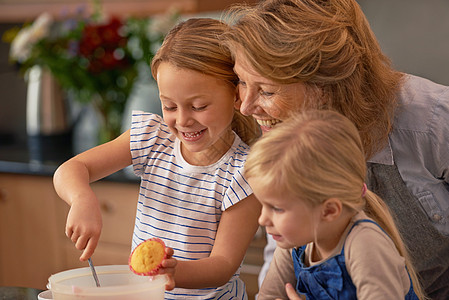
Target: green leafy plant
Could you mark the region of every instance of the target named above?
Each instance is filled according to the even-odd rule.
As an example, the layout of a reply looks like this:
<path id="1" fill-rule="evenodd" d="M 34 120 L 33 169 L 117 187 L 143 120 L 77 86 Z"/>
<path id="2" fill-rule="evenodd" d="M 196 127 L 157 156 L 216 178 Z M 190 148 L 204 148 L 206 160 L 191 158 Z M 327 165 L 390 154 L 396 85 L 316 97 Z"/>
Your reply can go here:
<path id="1" fill-rule="evenodd" d="M 172 11 L 159 17 L 137 18 L 130 17 L 125 19 L 114 16 L 106 16 L 101 13 L 101 9 L 97 3 L 94 13 L 88 15 L 82 7 L 74 13 L 63 17 L 57 20 L 47 13 L 43 13 L 31 24 L 25 24 L 22 29 L 13 28 L 4 34 L 3 39 L 11 42 L 10 60 L 18 65 L 23 75 L 32 67 L 37 65 L 50 71 L 62 88 L 73 95 L 75 99 L 82 103 L 92 103 L 100 114 L 107 130 L 100 142 L 112 139 L 119 134 L 122 116 L 126 103 L 138 74 L 138 65 L 143 63 L 148 65 L 167 32 L 179 20 L 179 13 Z"/>

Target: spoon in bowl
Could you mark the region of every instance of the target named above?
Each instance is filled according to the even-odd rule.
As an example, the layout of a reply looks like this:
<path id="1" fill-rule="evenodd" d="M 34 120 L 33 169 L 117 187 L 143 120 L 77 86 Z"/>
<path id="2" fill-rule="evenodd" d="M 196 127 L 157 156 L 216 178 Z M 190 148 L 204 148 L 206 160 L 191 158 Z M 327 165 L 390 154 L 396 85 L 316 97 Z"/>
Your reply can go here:
<path id="1" fill-rule="evenodd" d="M 97 275 L 93 264 L 91 258 L 88 258 L 88 262 L 93 276 L 97 287 L 101 287 L 100 286 L 99 280 Z"/>

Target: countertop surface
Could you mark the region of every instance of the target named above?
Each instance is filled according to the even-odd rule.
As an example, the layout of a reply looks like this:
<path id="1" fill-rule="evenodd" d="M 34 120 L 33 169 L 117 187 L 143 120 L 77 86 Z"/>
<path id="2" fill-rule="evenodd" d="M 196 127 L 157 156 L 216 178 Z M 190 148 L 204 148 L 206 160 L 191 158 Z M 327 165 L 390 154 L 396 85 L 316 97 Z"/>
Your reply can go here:
<path id="1" fill-rule="evenodd" d="M 70 150 L 64 149 L 63 144 L 59 144 L 58 146 L 53 145 L 42 147 L 34 145 L 29 142 L 19 143 L 14 143 L 2 142 L 0 145 L 0 173 L 7 173 L 33 175 L 48 176 L 53 176 L 54 173 L 58 166 L 68 159 L 74 155 Z M 133 173 L 129 166 L 128 168 L 115 173 L 105 178 L 107 180 L 122 182 L 139 182 L 139 178 L 133 174 Z"/>
<path id="2" fill-rule="evenodd" d="M 42 290 L 38 289 L 23 287 L 6 287 L 0 286 L 0 299 L 11 300 L 35 300 L 40 292 L 42 292 Z"/>
<path id="3" fill-rule="evenodd" d="M 51 160 L 41 161 L 32 159 L 27 143 L 2 143 L 0 146 L 0 172 L 5 173 L 31 174 L 35 175 L 39 175 L 52 176 L 57 167 L 63 162 L 60 160 Z"/>

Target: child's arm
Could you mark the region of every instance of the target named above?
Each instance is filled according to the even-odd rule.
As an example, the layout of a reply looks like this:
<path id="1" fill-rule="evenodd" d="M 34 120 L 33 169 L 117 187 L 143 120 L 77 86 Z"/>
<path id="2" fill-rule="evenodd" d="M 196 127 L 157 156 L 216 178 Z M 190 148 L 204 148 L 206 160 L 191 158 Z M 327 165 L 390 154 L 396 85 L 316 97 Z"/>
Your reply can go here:
<path id="1" fill-rule="evenodd" d="M 257 299 L 259 300 L 286 299 L 289 297 L 286 290 L 285 285 L 287 283 L 291 284 L 292 286 L 296 286 L 296 280 L 292 258 L 291 249 L 284 249 L 276 246 L 273 256 L 272 260 L 267 273 L 259 289 Z"/>
<path id="2" fill-rule="evenodd" d="M 176 287 L 187 288 L 196 288 L 217 287 L 223 285 L 229 281 L 240 265 L 258 227 L 258 219 L 261 209 L 260 204 L 253 194 L 223 212 L 212 251 L 209 257 L 194 261 L 178 261 L 175 276 Z"/>
<path id="3" fill-rule="evenodd" d="M 129 131 L 127 131 L 114 140 L 86 151 L 72 158 L 61 165 L 56 171 L 53 179 L 55 189 L 60 198 L 67 202 L 71 207 L 67 218 L 66 229 L 66 235 L 74 242 L 77 249 L 84 250 L 80 258 L 83 261 L 87 260 L 93 253 L 97 245 L 101 231 L 102 225 L 101 215 L 98 200 L 91 188 L 89 184 L 113 173 L 131 164 L 131 157 L 129 141 Z"/>

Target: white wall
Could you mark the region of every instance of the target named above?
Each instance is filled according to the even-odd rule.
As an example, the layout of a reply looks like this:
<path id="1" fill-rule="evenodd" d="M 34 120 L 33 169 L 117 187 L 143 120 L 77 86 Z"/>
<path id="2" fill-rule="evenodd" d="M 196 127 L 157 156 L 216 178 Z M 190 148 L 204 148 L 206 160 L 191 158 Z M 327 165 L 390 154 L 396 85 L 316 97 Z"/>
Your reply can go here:
<path id="1" fill-rule="evenodd" d="M 449 85 L 449 0 L 358 0 L 360 5 L 365 13 L 378 39 L 385 54 L 390 57 L 395 67 L 402 71 L 425 77 L 442 84 Z"/>

